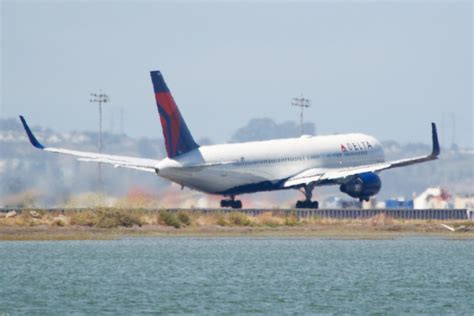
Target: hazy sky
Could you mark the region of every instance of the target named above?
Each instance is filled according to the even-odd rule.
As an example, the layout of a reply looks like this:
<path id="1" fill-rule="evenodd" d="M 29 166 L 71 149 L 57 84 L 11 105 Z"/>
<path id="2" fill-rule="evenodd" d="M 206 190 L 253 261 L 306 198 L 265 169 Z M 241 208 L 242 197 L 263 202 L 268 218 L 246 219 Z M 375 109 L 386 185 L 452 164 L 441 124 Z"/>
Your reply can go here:
<path id="1" fill-rule="evenodd" d="M 97 106 L 89 103 L 89 93 L 101 89 L 111 96 L 110 108 L 124 107 L 125 115 L 125 131 L 132 136 L 162 137 L 149 74 L 150 70 L 161 69 L 191 132 L 197 139 L 206 136 L 218 142 L 227 141 L 235 130 L 252 118 L 269 117 L 279 122 L 298 119 L 298 110 L 290 105 L 290 99 L 303 93 L 314 104 L 306 113 L 306 118 L 316 124 L 319 133 L 361 131 L 383 139 L 430 142 L 430 121 L 441 123 L 445 113 L 445 127 L 454 115 L 456 123 L 455 141 L 463 146 L 473 146 L 473 101 L 472 22 L 473 6 L 471 1 L 394 1 L 236 2 L 82 1 L 74 2 L 52 1 L 1 1 L 1 117 L 12 117 L 23 113 L 32 124 L 64 131 L 97 129 Z M 109 127 L 111 112 L 104 109 L 104 126 Z M 451 130 L 444 132 L 451 141 Z"/>

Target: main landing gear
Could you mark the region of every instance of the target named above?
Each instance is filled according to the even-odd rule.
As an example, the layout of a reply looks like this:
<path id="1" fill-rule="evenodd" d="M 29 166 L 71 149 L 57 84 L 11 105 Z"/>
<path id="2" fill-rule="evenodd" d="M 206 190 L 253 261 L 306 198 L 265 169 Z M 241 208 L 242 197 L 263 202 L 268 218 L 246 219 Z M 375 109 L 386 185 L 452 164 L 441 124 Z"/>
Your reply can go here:
<path id="1" fill-rule="evenodd" d="M 242 204 L 241 200 L 235 200 L 235 196 L 231 196 L 230 199 L 231 200 L 221 200 L 220 202 L 220 206 L 224 208 L 227 207 L 234 209 L 240 209 L 242 208 Z"/>
<path id="2" fill-rule="evenodd" d="M 310 184 L 304 186 L 304 191 L 299 191 L 302 192 L 305 196 L 305 200 L 303 201 L 297 201 L 296 206 L 296 208 L 309 209 L 316 209 L 320 206 L 319 205 L 318 201 L 313 201 L 311 200 L 312 196 L 312 192 L 314 188 L 314 185 Z"/>

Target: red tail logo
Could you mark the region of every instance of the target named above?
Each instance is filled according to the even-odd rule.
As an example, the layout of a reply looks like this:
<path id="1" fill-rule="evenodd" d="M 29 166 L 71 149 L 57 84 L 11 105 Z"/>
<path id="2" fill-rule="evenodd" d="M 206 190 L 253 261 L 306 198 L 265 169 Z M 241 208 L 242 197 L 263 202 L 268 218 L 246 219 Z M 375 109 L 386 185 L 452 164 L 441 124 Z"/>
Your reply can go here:
<path id="1" fill-rule="evenodd" d="M 199 147 L 194 140 L 184 120 L 181 115 L 160 71 L 152 71 L 151 76 L 154 88 L 155 96 L 164 136 L 167 153 L 170 158 L 180 155 Z"/>

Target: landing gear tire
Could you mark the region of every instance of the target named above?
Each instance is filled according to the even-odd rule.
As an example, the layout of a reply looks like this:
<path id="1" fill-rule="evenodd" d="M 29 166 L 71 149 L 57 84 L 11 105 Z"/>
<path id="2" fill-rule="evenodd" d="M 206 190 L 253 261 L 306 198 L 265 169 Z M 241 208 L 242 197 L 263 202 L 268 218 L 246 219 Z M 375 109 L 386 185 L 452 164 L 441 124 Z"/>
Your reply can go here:
<path id="1" fill-rule="evenodd" d="M 220 201 L 220 205 L 223 209 L 224 208 L 240 209 L 242 208 L 242 202 L 239 200 L 222 200 Z"/>
<path id="2" fill-rule="evenodd" d="M 318 209 L 319 205 L 318 201 L 314 201 L 308 200 L 310 201 L 297 201 L 296 206 L 296 208 L 305 209 Z"/>
<path id="3" fill-rule="evenodd" d="M 312 196 L 312 192 L 314 187 L 314 185 L 310 184 L 305 186 L 304 187 L 304 192 L 302 192 L 305 196 L 306 199 L 303 201 L 297 201 L 296 206 L 296 208 L 307 209 L 318 209 L 319 205 L 318 201 L 313 201 L 311 200 Z"/>

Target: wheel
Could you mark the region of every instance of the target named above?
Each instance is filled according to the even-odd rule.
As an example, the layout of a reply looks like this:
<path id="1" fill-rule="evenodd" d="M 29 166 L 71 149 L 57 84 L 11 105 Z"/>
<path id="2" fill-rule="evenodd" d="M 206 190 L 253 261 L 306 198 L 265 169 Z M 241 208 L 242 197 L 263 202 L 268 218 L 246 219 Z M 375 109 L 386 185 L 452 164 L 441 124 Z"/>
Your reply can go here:
<path id="1" fill-rule="evenodd" d="M 242 207 L 242 202 L 239 200 L 234 200 L 236 201 L 232 201 L 231 206 L 234 209 L 241 209 Z"/>
<path id="2" fill-rule="evenodd" d="M 297 201 L 296 206 L 296 208 L 307 209 L 316 209 L 320 206 L 319 205 L 318 201 Z"/>

